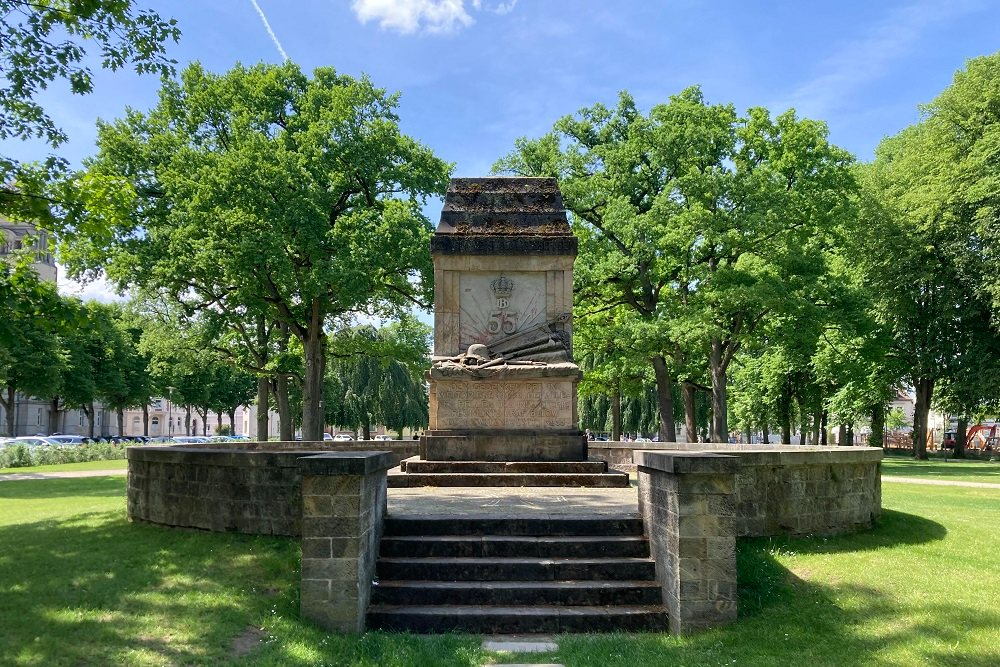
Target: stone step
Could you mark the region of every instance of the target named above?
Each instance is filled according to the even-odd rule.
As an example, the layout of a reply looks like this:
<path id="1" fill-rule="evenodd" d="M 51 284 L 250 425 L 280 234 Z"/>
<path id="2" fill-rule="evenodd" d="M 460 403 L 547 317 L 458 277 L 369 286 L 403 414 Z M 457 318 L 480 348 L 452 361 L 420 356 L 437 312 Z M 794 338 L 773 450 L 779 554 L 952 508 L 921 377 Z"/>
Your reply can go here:
<path id="1" fill-rule="evenodd" d="M 480 515 L 473 518 L 459 518 L 452 515 L 391 515 L 385 519 L 384 536 L 466 536 L 471 535 L 486 536 L 535 536 L 539 537 L 558 536 L 643 536 L 643 521 L 635 514 L 623 514 L 596 516 L 570 516 L 513 517 L 497 513 L 496 515 Z"/>
<path id="2" fill-rule="evenodd" d="M 369 608 L 367 619 L 369 628 L 420 633 L 462 632 L 480 634 L 513 634 L 603 632 L 663 631 L 667 629 L 667 613 L 661 605 L 581 606 L 483 606 L 471 605 L 403 606 L 374 605 Z"/>
<path id="3" fill-rule="evenodd" d="M 564 557 L 649 557 L 649 541 L 641 536 L 572 536 L 450 535 L 436 536 L 409 536 L 386 536 L 381 541 L 380 555 L 386 557 L 536 557 L 541 558 Z"/>
<path id="4" fill-rule="evenodd" d="M 601 558 L 597 559 L 575 558 L 428 558 L 379 558 L 376 567 L 378 579 L 454 581 L 488 581 L 497 580 L 520 581 L 602 580 L 652 580 L 655 576 L 654 562 L 648 558 Z"/>
<path id="5" fill-rule="evenodd" d="M 428 461 L 412 458 L 401 461 L 401 469 L 408 474 L 425 473 L 549 473 L 575 474 L 579 473 L 600 474 L 607 472 L 607 464 L 602 461 L 573 461 L 563 462 L 541 461 L 518 461 L 514 462 L 494 461 Z"/>
<path id="6" fill-rule="evenodd" d="M 663 601 L 660 585 L 654 581 L 547 581 L 539 582 L 517 581 L 405 581 L 381 580 L 372 590 L 372 605 L 414 605 L 418 606 L 468 604 L 502 606 L 531 605 L 599 606 L 616 605 L 658 605 Z"/>
<path id="7" fill-rule="evenodd" d="M 387 484 L 389 488 L 438 487 L 551 487 L 616 488 L 626 488 L 630 485 L 627 473 L 611 472 L 601 474 L 587 473 L 411 473 L 407 472 L 387 475 Z"/>

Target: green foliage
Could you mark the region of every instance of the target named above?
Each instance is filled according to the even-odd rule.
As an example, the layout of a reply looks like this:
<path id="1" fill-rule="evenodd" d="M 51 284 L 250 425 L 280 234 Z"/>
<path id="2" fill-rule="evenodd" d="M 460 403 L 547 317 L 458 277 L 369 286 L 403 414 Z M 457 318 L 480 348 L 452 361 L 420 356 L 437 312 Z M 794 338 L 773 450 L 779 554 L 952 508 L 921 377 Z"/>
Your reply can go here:
<path id="1" fill-rule="evenodd" d="M 426 427 L 428 420 L 428 399 L 422 375 L 428 366 L 429 328 L 415 320 L 407 318 L 380 328 L 360 326 L 339 332 L 331 339 L 329 351 L 330 361 L 327 368 L 327 423 L 363 431 L 364 438 L 369 439 L 372 425 L 383 424 L 391 430 Z"/>
<path id="2" fill-rule="evenodd" d="M 99 442 L 79 445 L 60 447 L 52 446 L 29 447 L 22 445 L 13 445 L 0 448 L 0 468 L 15 468 L 91 461 L 114 460 L 125 459 L 126 444 L 120 443 Z"/>
<path id="3" fill-rule="evenodd" d="M 825 271 L 824 249 L 830 229 L 850 211 L 848 195 L 854 186 L 848 167 L 852 157 L 828 142 L 825 124 L 797 117 L 791 110 L 772 119 L 765 109 L 752 108 L 741 118 L 731 105 L 708 105 L 699 89 L 692 86 L 642 115 L 629 95 L 622 92 L 615 110 L 599 104 L 558 121 L 552 133 L 538 140 L 518 139 L 514 152 L 494 165 L 496 172 L 557 176 L 581 246 L 575 274 L 579 310 L 601 312 L 620 307 L 630 310 L 645 359 L 664 358 L 674 366 L 672 373 L 694 376 L 688 359 L 699 358 L 710 370 L 713 389 L 713 436 L 724 439 L 728 434 L 726 399 L 728 367 L 738 350 L 756 335 L 766 317 L 795 311 L 815 296 L 812 288 Z M 657 386 L 662 398 L 671 388 L 661 378 Z M 609 331 L 608 346 L 615 347 L 617 331 Z"/>
<path id="4" fill-rule="evenodd" d="M 66 83 L 73 94 L 84 95 L 93 91 L 92 71 L 85 63 L 89 56 L 98 55 L 103 69 L 118 70 L 131 65 L 137 72 L 165 75 L 172 72 L 174 62 L 165 56 L 164 43 L 178 40 L 180 33 L 174 20 L 163 20 L 154 12 L 136 7 L 132 0 L 55 0 L 43 2 L 0 0 L 0 139 L 5 141 L 41 139 L 55 149 L 68 140 L 67 134 L 57 126 L 39 101 L 42 91 L 57 81 Z M 50 154 L 41 163 L 25 164 L 0 154 L 0 215 L 14 219 L 49 221 L 50 181 L 66 172 L 67 161 L 57 154 Z M 88 55 L 88 47 L 97 49 Z"/>
<path id="5" fill-rule="evenodd" d="M 178 79 L 165 81 L 158 104 L 150 113 L 130 112 L 122 119 L 99 127 L 98 152 L 79 179 L 82 194 L 69 220 L 80 233 L 66 249 L 66 259 L 78 274 L 105 269 L 112 280 L 166 293 L 190 311 L 218 309 L 235 327 L 246 326 L 258 317 L 280 323 L 303 345 L 303 436 L 319 438 L 322 422 L 319 412 L 326 326 L 334 319 L 364 313 L 391 316 L 416 303 L 426 305 L 431 297 L 430 224 L 420 209 L 428 196 L 445 191 L 450 167 L 400 130 L 395 110 L 398 97 L 375 87 L 366 77 L 357 79 L 320 67 L 309 77 L 290 61 L 282 65 L 239 66 L 219 76 L 192 63 Z"/>
<path id="6" fill-rule="evenodd" d="M 62 372 L 67 362 L 60 338 L 67 313 L 65 303 L 59 296 L 54 285 L 41 280 L 32 268 L 27 257 L 21 256 L 13 266 L 0 260 L 0 302 L 6 307 L 0 322 L 0 403 L 5 409 L 7 419 L 3 432 L 13 436 L 14 413 L 13 408 L 14 397 L 18 392 L 46 399 L 56 395 L 62 386 Z"/>

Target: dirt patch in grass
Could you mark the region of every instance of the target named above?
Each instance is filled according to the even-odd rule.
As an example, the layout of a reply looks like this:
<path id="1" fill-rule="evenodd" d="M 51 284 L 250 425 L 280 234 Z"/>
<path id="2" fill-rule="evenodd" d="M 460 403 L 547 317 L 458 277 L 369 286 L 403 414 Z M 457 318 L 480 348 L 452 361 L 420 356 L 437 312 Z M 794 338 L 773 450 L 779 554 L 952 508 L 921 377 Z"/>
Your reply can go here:
<path id="1" fill-rule="evenodd" d="M 250 625 L 242 632 L 233 639 L 230 646 L 230 656 L 237 658 L 245 656 L 257 649 L 260 645 L 266 635 L 263 629 L 256 626 Z"/>

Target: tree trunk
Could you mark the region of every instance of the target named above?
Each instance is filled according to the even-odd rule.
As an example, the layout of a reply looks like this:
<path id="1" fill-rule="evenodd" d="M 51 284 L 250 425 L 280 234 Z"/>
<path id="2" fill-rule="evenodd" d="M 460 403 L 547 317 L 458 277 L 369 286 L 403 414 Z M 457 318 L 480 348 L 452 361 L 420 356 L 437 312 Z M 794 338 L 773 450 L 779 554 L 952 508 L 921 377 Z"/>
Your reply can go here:
<path id="1" fill-rule="evenodd" d="M 16 408 L 15 401 L 15 389 L 12 383 L 6 386 L 7 399 L 0 399 L 0 403 L 2 403 L 5 410 L 6 434 L 9 437 L 15 437 L 14 429 L 15 425 Z"/>
<path id="2" fill-rule="evenodd" d="M 837 442 L 837 446 L 846 446 L 847 434 L 847 425 L 842 423 L 838 425 Z"/>
<path id="3" fill-rule="evenodd" d="M 957 426 L 953 456 L 955 458 L 965 458 L 965 450 L 968 426 L 968 419 L 961 415 L 957 420 Z"/>
<path id="4" fill-rule="evenodd" d="M 769 430 L 769 423 L 765 420 L 762 424 L 762 444 L 769 444 L 770 433 Z"/>
<path id="5" fill-rule="evenodd" d="M 185 436 L 192 436 L 191 427 L 191 415 L 192 409 L 190 405 L 185 405 Z"/>
<path id="6" fill-rule="evenodd" d="M 752 444 L 752 428 L 749 423 L 745 426 L 744 437 L 744 444 Z"/>
<path id="7" fill-rule="evenodd" d="M 821 410 L 813 413 L 812 431 L 810 438 L 810 445 L 815 446 L 819 444 L 823 418 Z"/>
<path id="8" fill-rule="evenodd" d="M 367 441 L 371 439 L 371 422 L 370 415 L 366 414 L 364 420 L 362 424 L 362 439 Z M 322 433 L 320 438 L 322 441 Z"/>
<path id="9" fill-rule="evenodd" d="M 228 413 L 229 422 L 230 426 L 230 435 L 236 435 L 235 422 L 235 416 L 236 408 L 232 408 Z"/>
<path id="10" fill-rule="evenodd" d="M 217 434 L 221 434 L 222 429 L 223 425 L 223 416 L 221 412 L 217 412 L 217 426 L 216 428 Z M 230 435 L 234 435 L 233 434 L 230 430 Z"/>
<path id="11" fill-rule="evenodd" d="M 824 447 L 828 446 L 828 438 L 829 434 L 828 425 L 828 413 L 826 410 L 822 410 L 821 414 L 820 433 L 820 446 Z"/>
<path id="12" fill-rule="evenodd" d="M 259 377 L 257 381 L 256 422 L 256 437 L 259 442 L 267 442 L 269 437 L 268 426 L 268 421 L 269 407 L 268 403 L 269 387 L 269 380 L 265 377 Z"/>
<path id="13" fill-rule="evenodd" d="M 611 441 L 618 442 L 621 440 L 621 428 L 622 424 L 621 411 L 621 392 L 615 391 L 611 397 L 611 402 L 612 428 Z"/>
<path id="14" fill-rule="evenodd" d="M 933 394 L 934 380 L 929 378 L 920 378 L 915 382 L 916 402 L 913 423 L 913 448 L 914 458 L 921 460 L 927 460 L 927 426 L 929 409 Z"/>
<path id="15" fill-rule="evenodd" d="M 124 415 L 124 409 L 120 407 L 117 410 L 118 434 L 120 436 L 124 435 L 124 424 L 125 420 Z"/>
<path id="16" fill-rule="evenodd" d="M 673 381 L 664 356 L 653 356 L 652 361 L 656 383 L 658 404 L 661 420 L 659 434 L 659 440 L 663 442 L 676 442 L 676 430 L 673 413 L 673 399 L 672 390 Z"/>
<path id="17" fill-rule="evenodd" d="M 854 425 L 855 424 L 851 423 L 847 425 L 846 431 L 847 441 L 846 446 L 854 446 Z"/>
<path id="18" fill-rule="evenodd" d="M 710 441 L 723 443 L 728 441 L 727 388 L 727 371 L 723 364 L 723 341 L 718 337 L 712 339 L 709 359 L 712 387 L 712 419 L 710 431 Z"/>
<path id="19" fill-rule="evenodd" d="M 793 399 L 792 384 L 790 378 L 786 378 L 782 383 L 779 397 L 777 401 L 777 407 L 780 421 L 781 433 L 781 443 L 791 445 L 792 424 L 791 426 L 792 412 L 791 408 Z"/>
<path id="20" fill-rule="evenodd" d="M 320 441 L 323 437 L 324 418 L 322 406 L 325 352 L 324 347 L 323 319 L 319 299 L 313 299 L 311 315 L 306 337 L 303 341 L 305 368 L 303 392 L 303 408 L 302 435 L 303 441 Z"/>
<path id="21" fill-rule="evenodd" d="M 682 398 L 684 406 L 685 420 L 685 434 L 687 442 L 698 442 L 696 407 L 696 388 L 691 382 L 685 381 L 682 385 Z"/>
<path id="22" fill-rule="evenodd" d="M 288 377 L 283 375 L 278 375 L 273 383 L 275 400 L 279 417 L 279 438 L 283 441 L 290 441 L 294 440 L 294 428 L 288 392 Z"/>
<path id="23" fill-rule="evenodd" d="M 869 446 L 884 447 L 885 442 L 885 406 L 881 404 L 871 407 L 871 433 L 869 437 Z"/>
<path id="24" fill-rule="evenodd" d="M 148 405 L 144 404 L 142 407 L 143 415 L 143 436 L 148 437 L 149 435 L 149 424 Z"/>
<path id="25" fill-rule="evenodd" d="M 88 420 L 88 431 L 89 437 L 93 439 L 95 436 L 95 409 L 94 402 L 90 401 L 89 407 L 85 407 L 84 410 Z"/>
<path id="26" fill-rule="evenodd" d="M 61 433 L 61 429 L 59 423 L 59 416 L 60 412 L 59 407 L 59 397 L 57 396 L 51 400 L 49 408 L 49 434 Z"/>

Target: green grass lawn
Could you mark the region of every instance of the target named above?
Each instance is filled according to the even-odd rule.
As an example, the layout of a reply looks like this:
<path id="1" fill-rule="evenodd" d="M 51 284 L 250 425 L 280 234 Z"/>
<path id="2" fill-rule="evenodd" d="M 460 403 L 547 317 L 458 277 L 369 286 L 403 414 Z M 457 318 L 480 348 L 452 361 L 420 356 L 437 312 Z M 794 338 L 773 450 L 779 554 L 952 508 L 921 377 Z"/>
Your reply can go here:
<path id="1" fill-rule="evenodd" d="M 1000 463 L 994 462 L 968 461 L 951 459 L 947 461 L 941 460 L 918 461 L 911 458 L 895 457 L 887 457 L 882 461 L 882 476 L 891 476 L 915 477 L 959 481 L 1000 483 Z"/>
<path id="2" fill-rule="evenodd" d="M 127 470 L 127 461 L 123 459 L 117 460 L 106 460 L 71 463 L 37 466 L 30 466 L 14 468 L 0 468 L 0 474 L 47 472 L 80 471 L 95 470 Z"/>
<path id="3" fill-rule="evenodd" d="M 751 539 L 740 543 L 740 621 L 729 627 L 681 639 L 664 634 L 561 637 L 559 652 L 543 655 L 491 655 L 481 651 L 479 636 L 424 637 L 370 633 L 361 637 L 328 635 L 298 618 L 297 601 L 299 548 L 296 540 L 207 533 L 128 524 L 124 519 L 123 477 L 0 482 L 0 665 L 195 664 L 396 666 L 479 665 L 489 662 L 560 662 L 568 666 L 719 665 L 957 665 L 981 667 L 1000 665 L 1000 530 L 1000 490 L 894 484 L 883 487 L 885 514 L 876 530 L 847 537 L 785 540 Z M 246 653 L 238 639 L 258 636 L 264 640 Z"/>

